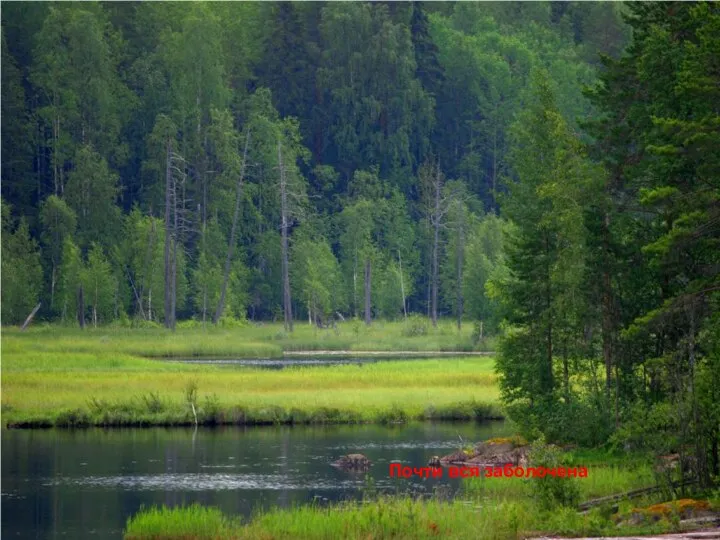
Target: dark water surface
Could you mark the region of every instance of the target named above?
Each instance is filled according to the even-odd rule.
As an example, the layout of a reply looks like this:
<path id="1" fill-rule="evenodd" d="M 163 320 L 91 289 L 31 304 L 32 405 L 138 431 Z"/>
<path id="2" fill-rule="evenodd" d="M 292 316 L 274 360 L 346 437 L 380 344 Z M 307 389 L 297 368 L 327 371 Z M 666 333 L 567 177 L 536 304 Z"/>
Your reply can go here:
<path id="1" fill-rule="evenodd" d="M 164 358 L 157 361 L 197 364 L 214 364 L 241 367 L 246 367 L 274 369 L 343 365 L 361 365 L 383 362 L 403 360 L 418 360 L 437 359 L 443 356 L 461 357 L 478 356 L 485 356 L 487 353 L 408 353 L 385 355 L 380 354 L 369 356 L 365 353 L 359 356 L 336 354 L 299 354 L 278 358 L 242 358 L 180 357 Z"/>
<path id="2" fill-rule="evenodd" d="M 249 516 L 255 509 L 306 503 L 316 500 L 320 504 L 361 496 L 366 483 L 364 476 L 354 476 L 331 467 L 328 463 L 347 453 L 364 453 L 373 463 L 369 473 L 379 490 L 432 492 L 436 487 L 454 493 L 459 487 L 458 480 L 414 478 L 410 481 L 388 478 L 389 462 L 396 460 L 411 466 L 425 466 L 430 456 L 450 453 L 460 447 L 460 437 L 467 443 L 508 434 L 508 429 L 503 422 L 481 423 L 418 423 L 398 426 L 240 427 L 212 429 L 178 429 L 2 430 L 2 538 L 120 538 L 127 519 L 143 505 L 181 505 L 196 502 L 220 507 L 225 513 Z"/>

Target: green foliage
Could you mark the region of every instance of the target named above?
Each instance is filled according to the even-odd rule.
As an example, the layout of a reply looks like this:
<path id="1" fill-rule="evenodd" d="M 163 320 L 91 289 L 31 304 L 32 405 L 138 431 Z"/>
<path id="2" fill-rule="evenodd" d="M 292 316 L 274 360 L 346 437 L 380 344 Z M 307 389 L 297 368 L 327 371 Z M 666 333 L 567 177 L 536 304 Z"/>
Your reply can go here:
<path id="1" fill-rule="evenodd" d="M 30 235 L 29 227 L 25 219 L 21 218 L 16 228 L 9 213 L 11 211 L 4 200 L 0 200 L 2 211 L 2 288 L 2 324 L 13 324 L 23 322 L 37 303 L 41 293 L 42 283 L 42 269 L 40 263 L 40 254 L 37 243 Z"/>
<path id="2" fill-rule="evenodd" d="M 558 505 L 565 506 L 574 506 L 578 501 L 580 493 L 579 479 L 570 477 L 560 477 L 553 475 L 546 475 L 542 477 L 531 478 L 531 490 L 540 506 L 547 509 L 552 509 Z M 530 458 L 530 465 L 534 467 L 543 467 L 547 469 L 552 469 L 565 466 L 562 453 L 557 447 L 546 445 L 544 438 L 540 438 L 531 445 Z"/>
<path id="3" fill-rule="evenodd" d="M 278 142 L 282 151 L 288 186 L 290 246 L 310 240 L 325 243 L 313 278 L 308 265 L 293 270 L 294 313 L 301 314 L 314 294 L 323 313 L 358 314 L 363 306 L 365 261 L 371 263 L 371 315 L 391 319 L 426 310 L 429 273 L 424 268 L 432 242 L 423 223 L 418 177 L 421 162 L 438 161 L 469 197 L 497 211 L 502 176 L 508 172 L 509 128 L 534 67 L 545 66 L 559 87 L 561 109 L 567 120 L 584 109 L 579 90 L 595 51 L 618 48 L 618 23 L 612 10 L 564 9 L 555 17 L 545 5 L 530 9 L 451 5 L 437 9 L 414 4 L 398 10 L 390 6 L 359 3 L 350 7 L 318 4 L 273 6 L 242 4 L 196 5 L 187 10 L 174 6 L 144 5 L 130 11 L 106 4 L 60 5 L 30 10 L 8 9 L 3 22 L 3 177 L 4 193 L 41 245 L 43 316 L 71 320 L 78 286 L 70 267 L 84 265 L 94 242 L 102 247 L 118 290 L 111 318 L 156 321 L 164 319 L 166 205 L 178 211 L 177 317 L 205 321 L 216 307 L 234 215 L 237 186 L 242 182 L 226 313 L 235 320 L 275 318 L 281 305 Z M 481 205 L 467 201 L 467 209 L 454 208 L 440 246 L 442 311 L 483 319 L 493 331 L 497 325 L 497 303 L 483 296 L 488 272 L 502 267 L 473 243 L 472 225 Z M 607 40 L 589 45 L 596 14 L 606 25 Z M 333 266 L 335 258 L 342 274 L 331 286 L 316 277 Z M 67 241 L 80 248 L 78 264 L 62 262 Z M 165 202 L 167 172 L 176 192 Z M 243 146 L 249 136 L 248 157 L 242 180 Z"/>
<path id="4" fill-rule="evenodd" d="M 294 244 L 292 259 L 293 283 L 297 289 L 296 297 L 299 297 L 309 312 L 309 318 L 318 323 L 334 318 L 334 314 L 343 304 L 343 292 L 340 267 L 329 245 L 325 239 L 319 238 L 315 240 L 300 237 Z"/>
<path id="5" fill-rule="evenodd" d="M 88 254 L 87 262 L 82 273 L 81 281 L 84 291 L 86 306 L 91 310 L 91 319 L 96 326 L 99 321 L 108 321 L 117 316 L 116 311 L 118 307 L 117 300 L 117 283 L 112 273 L 110 264 L 99 245 L 93 243 Z"/>
<path id="6" fill-rule="evenodd" d="M 469 236 L 465 250 L 464 296 L 468 307 L 468 315 L 475 320 L 483 321 L 483 334 L 487 335 L 497 331 L 500 315 L 495 290 L 502 287 L 502 281 L 506 278 L 507 268 L 504 253 L 504 236 L 508 235 L 510 228 L 510 223 L 504 221 L 491 212 L 476 222 L 469 232 Z"/>
<path id="7" fill-rule="evenodd" d="M 429 328 L 429 322 L 427 318 L 416 314 L 413 314 L 404 322 L 403 335 L 408 337 L 423 336 L 428 334 Z"/>
<path id="8" fill-rule="evenodd" d="M 120 212 L 115 203 L 118 195 L 118 175 L 110 170 L 105 159 L 89 146 L 82 146 L 74 156 L 74 168 L 70 174 L 65 189 L 68 204 L 74 211 L 77 216 L 80 243 L 82 247 L 87 247 L 93 242 L 101 242 L 105 246 L 110 246 L 118 232 L 120 221 Z"/>
<path id="9" fill-rule="evenodd" d="M 58 282 L 58 275 L 63 256 L 63 248 L 66 238 L 72 238 L 76 229 L 76 216 L 72 209 L 68 207 L 64 200 L 52 194 L 41 204 L 40 213 L 41 232 L 40 237 L 43 248 L 42 254 L 47 262 L 46 267 L 50 273 L 51 301 L 51 308 L 55 309 L 55 292 Z"/>

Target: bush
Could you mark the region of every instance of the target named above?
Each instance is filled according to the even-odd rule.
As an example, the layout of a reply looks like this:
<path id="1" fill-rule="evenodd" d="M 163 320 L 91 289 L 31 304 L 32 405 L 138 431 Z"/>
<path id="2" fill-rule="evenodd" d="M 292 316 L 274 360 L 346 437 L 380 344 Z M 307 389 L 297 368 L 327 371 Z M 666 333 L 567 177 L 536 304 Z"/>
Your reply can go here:
<path id="1" fill-rule="evenodd" d="M 531 477 L 531 489 L 537 501 L 542 508 L 551 509 L 558 505 L 565 506 L 571 506 L 576 505 L 580 495 L 580 491 L 577 478 L 567 477 L 559 477 L 551 475 L 546 475 L 542 477 Z M 562 453 L 559 448 L 545 444 L 545 438 L 541 437 L 531 445 L 530 458 L 530 466 L 535 467 L 543 467 L 547 469 L 552 469 L 565 466 L 562 460 Z"/>
<path id="2" fill-rule="evenodd" d="M 417 315 L 410 315 L 407 319 L 402 330 L 402 335 L 405 337 L 415 337 L 427 335 L 429 330 L 428 320 L 424 317 Z"/>

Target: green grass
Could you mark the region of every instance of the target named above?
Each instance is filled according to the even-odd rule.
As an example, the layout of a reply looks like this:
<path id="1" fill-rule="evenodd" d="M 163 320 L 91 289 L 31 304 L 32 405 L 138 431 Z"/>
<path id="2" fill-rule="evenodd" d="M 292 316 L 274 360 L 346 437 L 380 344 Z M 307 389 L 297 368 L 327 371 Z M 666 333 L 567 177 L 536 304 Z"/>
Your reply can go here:
<path id="1" fill-rule="evenodd" d="M 606 467 L 588 467 L 588 477 L 576 480 L 580 491 L 580 500 L 583 501 L 614 494 L 624 493 L 632 490 L 651 486 L 655 484 L 655 479 L 652 468 L 648 465 L 633 467 L 610 466 Z M 531 487 L 532 478 L 481 478 L 471 478 L 463 480 L 465 491 L 469 494 L 476 497 L 485 497 L 495 500 L 515 501 L 520 500 L 531 500 L 533 495 Z"/>
<path id="2" fill-rule="evenodd" d="M 137 540 L 166 538 L 225 539 L 278 539 L 289 538 L 321 540 L 340 538 L 354 539 L 381 538 L 407 539 L 432 538 L 499 540 L 558 535 L 567 536 L 612 536 L 654 534 L 680 531 L 679 522 L 670 515 L 655 521 L 649 519 L 632 526 L 627 519 L 636 508 L 659 502 L 650 496 L 640 499 L 621 501 L 615 514 L 609 506 L 595 508 L 584 514 L 573 508 L 557 506 L 544 509 L 526 487 L 532 482 L 543 482 L 543 479 L 492 478 L 465 480 L 461 497 L 450 502 L 432 498 L 422 500 L 405 495 L 381 496 L 358 502 L 349 501 L 327 506 L 313 504 L 261 511 L 244 524 L 240 519 L 226 517 L 216 509 L 209 510 L 196 506 L 181 508 L 156 508 L 142 511 L 128 520 L 125 538 Z M 608 453 L 600 450 L 579 450 L 564 454 L 563 462 L 568 466 L 579 464 L 578 457 L 589 467 L 589 477 L 573 480 L 580 484 L 581 500 L 618 493 L 637 487 L 647 487 L 654 483 L 646 456 Z M 718 508 L 720 501 L 710 498 L 712 508 Z M 476 489 L 483 483 L 487 489 Z M 204 520 L 204 528 L 196 525 Z M 624 455 L 627 465 L 621 464 Z"/>
<path id="3" fill-rule="evenodd" d="M 196 365 L 144 358 L 167 355 L 256 356 L 263 350 L 268 357 L 281 355 L 280 345 L 259 340 L 257 328 L 224 329 L 201 330 L 180 328 L 175 336 L 163 330 L 102 328 L 84 332 L 50 327 L 24 333 L 4 330 L 2 338 L 2 411 L 5 424 L 26 426 L 137 425 L 184 425 L 194 422 L 191 410 L 183 395 L 190 381 L 198 386 L 198 420 L 202 423 L 261 424 L 266 423 L 389 422 L 417 419 L 475 419 L 500 416 L 493 359 L 486 357 L 445 357 L 429 360 L 409 360 L 368 364 L 361 367 L 353 365 L 285 369 L 280 371 L 213 365 Z"/>
<path id="4" fill-rule="evenodd" d="M 176 356 L 234 357 L 239 358 L 262 357 L 281 357 L 284 351 L 310 350 L 387 351 L 456 351 L 491 350 L 494 344 L 492 338 L 475 347 L 472 341 L 472 326 L 466 323 L 459 332 L 452 321 L 444 320 L 435 329 L 428 323 L 425 335 L 406 335 L 412 323 L 376 321 L 369 327 L 358 321 L 339 322 L 336 329 L 321 329 L 297 321 L 293 333 L 286 333 L 280 323 L 247 324 L 232 328 L 214 327 L 209 324 L 205 327 L 198 323 L 186 323 L 174 333 L 161 328 L 90 327 L 83 331 L 76 327 L 63 327 L 56 325 L 38 325 L 20 333 L 17 328 L 3 328 L 3 352 L 43 351 L 96 353 L 102 351 L 149 357 Z"/>
<path id="5" fill-rule="evenodd" d="M 542 534 L 576 535 L 644 534 L 671 531 L 673 525 L 666 521 L 634 527 L 618 527 L 599 510 L 583 515 L 570 508 L 557 508 L 551 511 L 542 511 L 530 502 L 482 502 L 475 500 L 448 502 L 434 500 L 424 501 L 402 496 L 384 498 L 364 504 L 348 502 L 326 507 L 311 505 L 271 510 L 257 515 L 248 523 L 243 525 L 216 512 L 209 512 L 208 529 L 192 528 L 204 516 L 197 506 L 183 508 L 146 510 L 128 520 L 125 538 L 136 540 L 168 538 L 220 539 L 310 539 L 317 540 L 385 538 L 402 539 L 435 538 L 492 540 L 513 539 Z"/>
<path id="6" fill-rule="evenodd" d="M 164 507 L 159 508 L 153 507 L 142 511 L 128 521 L 126 538 L 205 538 L 232 537 L 233 531 L 238 528 L 239 522 L 228 518 L 218 509 L 193 505 L 182 508 L 169 509 Z"/>

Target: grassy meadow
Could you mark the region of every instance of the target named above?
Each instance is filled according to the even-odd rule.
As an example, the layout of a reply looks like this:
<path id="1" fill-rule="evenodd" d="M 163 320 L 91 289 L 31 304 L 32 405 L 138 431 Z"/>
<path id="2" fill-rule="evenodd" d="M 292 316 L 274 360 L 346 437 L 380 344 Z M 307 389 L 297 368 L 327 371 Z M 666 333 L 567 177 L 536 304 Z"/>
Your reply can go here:
<path id="1" fill-rule="evenodd" d="M 180 328 L 173 334 L 163 329 L 89 328 L 84 331 L 50 326 L 33 328 L 25 332 L 2 329 L 2 412 L 5 425 L 32 426 L 116 425 L 178 425 L 194 423 L 191 401 L 202 424 L 233 423 L 243 424 L 270 423 L 387 422 L 415 419 L 471 419 L 498 416 L 498 391 L 491 358 L 453 356 L 427 360 L 403 360 L 359 366 L 351 365 L 270 370 L 172 362 L 172 357 L 197 357 L 270 358 L 281 357 L 285 351 L 310 350 L 373 350 L 444 351 L 470 347 L 470 327 L 458 333 L 447 321 L 423 335 L 409 337 L 405 323 L 376 323 L 368 328 L 350 321 L 334 329 L 322 330 L 299 323 L 291 336 L 284 332 L 281 325 L 246 326 L 237 328 Z M 195 394 L 188 398 L 188 389 L 196 388 Z"/>

